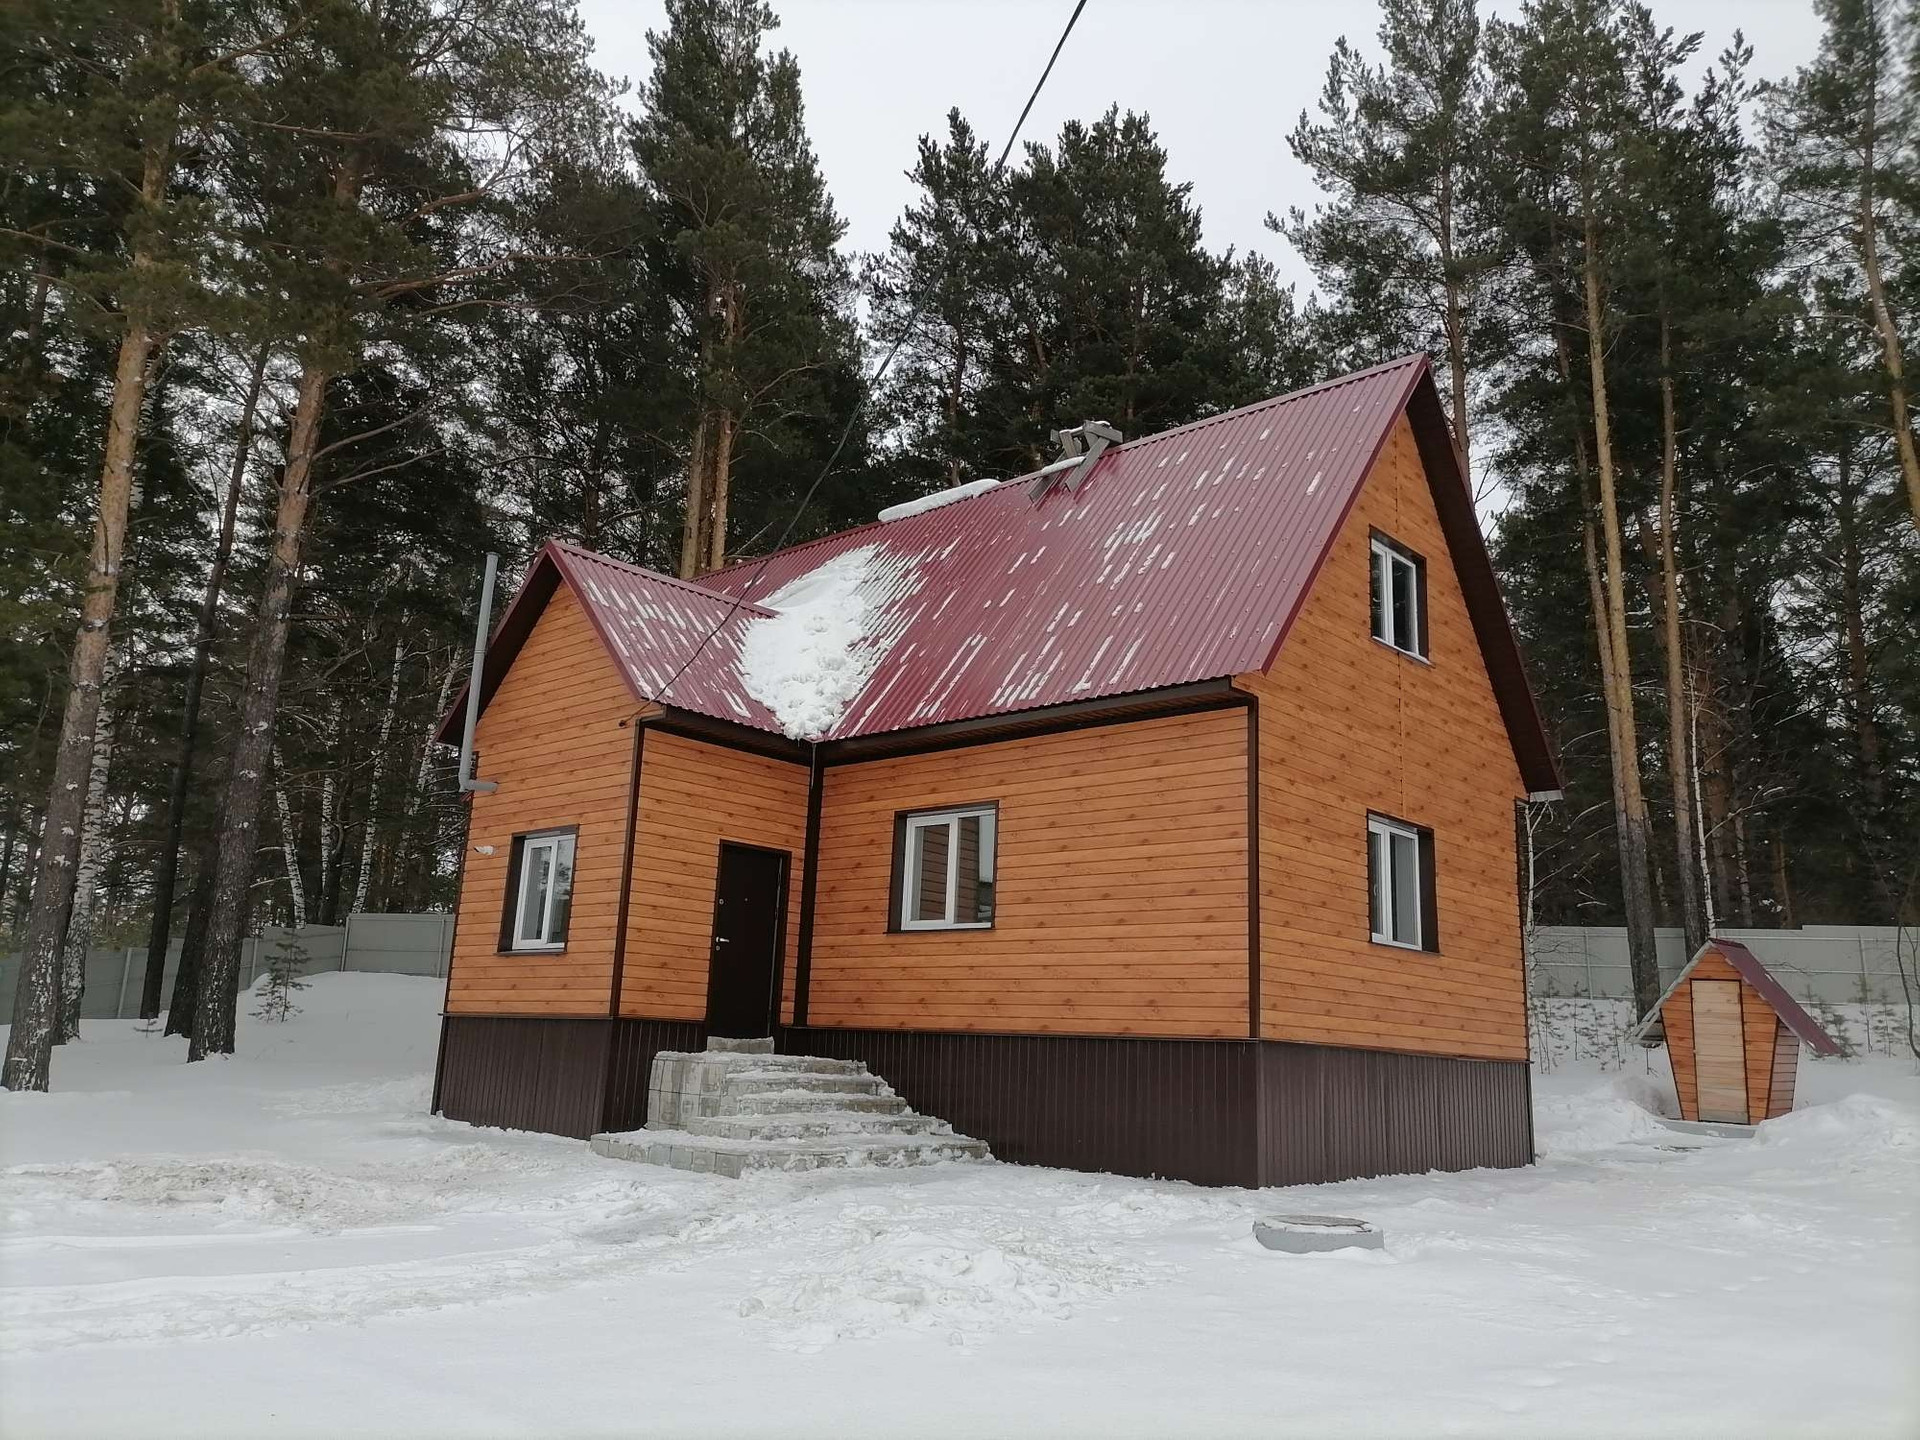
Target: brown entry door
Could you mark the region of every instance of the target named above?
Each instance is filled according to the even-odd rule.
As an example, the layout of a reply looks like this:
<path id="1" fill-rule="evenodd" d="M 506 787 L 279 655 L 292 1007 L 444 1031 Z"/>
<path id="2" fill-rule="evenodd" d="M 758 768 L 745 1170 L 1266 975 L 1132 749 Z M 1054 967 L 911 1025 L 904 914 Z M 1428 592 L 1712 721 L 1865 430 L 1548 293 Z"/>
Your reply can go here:
<path id="1" fill-rule="evenodd" d="M 1725 980 L 1695 980 L 1691 982 L 1699 1120 L 1744 1124 L 1749 1123 L 1745 1078 L 1739 983 Z"/>
<path id="2" fill-rule="evenodd" d="M 710 964 L 707 1024 L 709 1034 L 735 1038 L 770 1037 L 775 1022 L 780 958 L 784 940 L 788 852 L 722 842 L 719 855 Z"/>

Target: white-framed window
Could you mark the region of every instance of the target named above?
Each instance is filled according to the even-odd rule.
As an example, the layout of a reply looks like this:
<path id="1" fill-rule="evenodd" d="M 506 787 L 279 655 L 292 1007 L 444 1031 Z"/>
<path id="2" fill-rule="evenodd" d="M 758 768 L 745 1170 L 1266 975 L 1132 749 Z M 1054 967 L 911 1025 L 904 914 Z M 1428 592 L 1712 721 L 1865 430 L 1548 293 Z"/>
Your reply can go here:
<path id="1" fill-rule="evenodd" d="M 1422 659 L 1426 658 L 1424 562 L 1416 555 L 1376 533 L 1371 540 L 1371 620 L 1373 637 L 1397 650 Z"/>
<path id="2" fill-rule="evenodd" d="M 990 928 L 993 922 L 997 839 L 997 806 L 986 804 L 899 815 L 896 849 L 897 908 L 893 924 L 901 930 Z"/>
<path id="3" fill-rule="evenodd" d="M 571 831 L 530 834 L 515 838 L 515 869 L 510 890 L 506 948 L 517 950 L 558 950 L 566 944 L 574 865 L 575 835 Z"/>
<path id="4" fill-rule="evenodd" d="M 1433 843 L 1431 831 L 1372 814 L 1368 818 L 1370 914 L 1371 939 L 1376 943 L 1411 949 L 1437 950 L 1437 927 L 1433 911 Z"/>

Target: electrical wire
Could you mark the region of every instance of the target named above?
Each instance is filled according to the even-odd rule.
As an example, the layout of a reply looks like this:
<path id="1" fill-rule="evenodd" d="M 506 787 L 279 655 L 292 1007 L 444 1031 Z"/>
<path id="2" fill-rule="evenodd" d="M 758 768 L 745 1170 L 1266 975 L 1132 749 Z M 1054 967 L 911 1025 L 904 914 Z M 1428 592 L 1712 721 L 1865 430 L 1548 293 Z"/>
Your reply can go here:
<path id="1" fill-rule="evenodd" d="M 744 585 L 731 596 L 729 607 L 653 697 L 653 703 L 664 704 L 673 688 L 709 644 L 731 621 L 760 581 L 773 556 L 783 549 L 824 481 L 833 471 L 869 398 L 874 394 L 921 317 L 926 303 L 924 299 L 916 305 L 851 410 L 846 423 L 824 466 L 808 486 L 769 552 L 762 556 Z M 1078 0 L 1013 127 L 994 166 L 996 171 L 1003 169 L 1020 134 L 1088 0 Z"/>

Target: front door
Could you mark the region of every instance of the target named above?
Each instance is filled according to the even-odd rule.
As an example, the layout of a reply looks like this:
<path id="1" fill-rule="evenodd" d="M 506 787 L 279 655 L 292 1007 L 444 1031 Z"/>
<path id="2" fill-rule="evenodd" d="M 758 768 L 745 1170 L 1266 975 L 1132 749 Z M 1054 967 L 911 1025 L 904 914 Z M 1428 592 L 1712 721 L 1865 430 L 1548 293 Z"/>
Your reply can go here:
<path id="1" fill-rule="evenodd" d="M 725 842 L 720 845 L 710 962 L 707 1026 L 710 1035 L 733 1038 L 770 1037 L 775 1022 L 780 959 L 784 941 L 788 852 Z"/>
<path id="2" fill-rule="evenodd" d="M 1691 984 L 1699 1120 L 1744 1124 L 1749 1123 L 1739 982 L 1695 979 Z"/>

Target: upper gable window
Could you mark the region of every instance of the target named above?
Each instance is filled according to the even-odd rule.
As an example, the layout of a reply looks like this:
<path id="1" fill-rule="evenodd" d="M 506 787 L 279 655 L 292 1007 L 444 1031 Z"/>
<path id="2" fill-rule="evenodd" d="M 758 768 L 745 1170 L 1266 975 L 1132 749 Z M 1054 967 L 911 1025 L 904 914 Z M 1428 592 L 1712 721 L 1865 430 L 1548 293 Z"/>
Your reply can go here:
<path id="1" fill-rule="evenodd" d="M 991 928 L 994 915 L 997 805 L 989 804 L 927 812 L 904 812 L 897 816 L 894 873 L 896 902 L 891 924 L 898 930 Z"/>
<path id="2" fill-rule="evenodd" d="M 1427 659 L 1425 559 L 1377 532 L 1371 538 L 1371 621 L 1373 638 L 1404 653 L 1422 659 Z"/>

